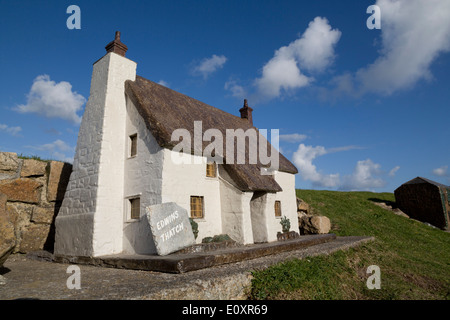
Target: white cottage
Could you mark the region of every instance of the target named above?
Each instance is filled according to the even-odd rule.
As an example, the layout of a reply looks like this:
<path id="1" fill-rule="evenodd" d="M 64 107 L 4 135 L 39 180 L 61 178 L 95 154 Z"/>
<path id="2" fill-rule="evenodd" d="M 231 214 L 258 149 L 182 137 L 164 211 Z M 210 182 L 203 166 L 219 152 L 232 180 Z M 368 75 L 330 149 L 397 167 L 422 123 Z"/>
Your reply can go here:
<path id="1" fill-rule="evenodd" d="M 283 215 L 290 219 L 291 229 L 298 231 L 295 188 L 296 167 L 279 153 L 278 170 L 271 175 L 261 175 L 262 162 L 239 164 L 224 153 L 217 152 L 211 157 L 198 152 L 199 145 L 194 140 L 192 150 L 184 150 L 189 163 L 177 164 L 173 159 L 180 154 L 174 149 L 179 141 L 172 141 L 172 132 L 181 128 L 192 134 L 193 140 L 198 133 L 194 124 L 201 124 L 201 130 L 215 129 L 225 135 L 227 129 L 254 129 L 252 121 L 252 110 L 245 101 L 240 118 L 136 75 L 136 63 L 124 57 L 127 48 L 120 40 L 120 33 L 116 32 L 116 39 L 106 46 L 107 54 L 94 63 L 89 97 L 81 123 L 71 177 L 56 222 L 55 254 L 74 256 L 98 256 L 122 253 L 133 254 L 155 254 L 156 250 L 145 212 L 146 206 L 168 202 L 175 202 L 186 209 L 198 225 L 199 231 L 197 242 L 208 236 L 227 234 L 233 239 L 244 244 L 275 241 L 281 228 L 280 220 Z M 203 149 L 211 142 L 203 141 L 199 148 Z M 214 163 L 218 158 L 222 159 L 223 164 Z"/>

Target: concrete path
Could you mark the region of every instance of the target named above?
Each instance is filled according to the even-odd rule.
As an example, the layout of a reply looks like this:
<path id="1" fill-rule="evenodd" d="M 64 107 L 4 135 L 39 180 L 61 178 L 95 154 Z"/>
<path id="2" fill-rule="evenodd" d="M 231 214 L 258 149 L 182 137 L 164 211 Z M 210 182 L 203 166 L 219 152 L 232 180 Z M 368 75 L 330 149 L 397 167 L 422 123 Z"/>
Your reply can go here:
<path id="1" fill-rule="evenodd" d="M 68 271 L 69 264 L 58 263 L 47 261 L 39 261 L 28 258 L 24 255 L 13 255 L 8 258 L 0 272 L 0 299 L 19 299 L 72 300 L 78 299 L 85 300 L 107 300 L 140 299 L 163 300 L 218 300 L 245 299 L 251 283 L 251 271 L 266 268 L 279 262 L 294 258 L 303 258 L 316 255 L 326 254 L 356 246 L 374 238 L 368 237 L 338 237 L 332 241 L 297 250 L 280 253 L 249 260 L 178 274 L 101 267 L 86 265 L 78 265 L 80 273 L 80 289 L 69 289 L 66 283 L 73 284 L 74 271 Z"/>

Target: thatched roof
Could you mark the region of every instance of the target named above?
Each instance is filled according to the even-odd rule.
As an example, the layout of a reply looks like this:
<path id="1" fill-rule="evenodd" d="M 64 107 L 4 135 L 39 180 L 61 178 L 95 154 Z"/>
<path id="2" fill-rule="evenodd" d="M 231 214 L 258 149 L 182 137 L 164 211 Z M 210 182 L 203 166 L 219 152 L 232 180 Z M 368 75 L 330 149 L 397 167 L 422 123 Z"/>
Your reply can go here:
<path id="1" fill-rule="evenodd" d="M 219 129 L 223 136 L 223 153 L 226 149 L 226 129 L 241 129 L 246 130 L 253 127 L 248 120 L 228 113 L 139 76 L 137 76 L 135 81 L 127 80 L 125 86 L 127 94 L 133 102 L 151 132 L 161 147 L 172 149 L 179 141 L 171 141 L 172 131 L 181 128 L 187 129 L 194 139 L 194 121 L 202 121 L 202 134 L 208 129 Z M 259 160 L 257 164 L 239 164 L 235 161 L 231 161 L 223 155 L 225 169 L 237 185 L 243 191 L 260 191 L 277 192 L 282 190 L 273 177 L 269 175 L 261 175 L 260 170 L 263 166 Z M 294 174 L 298 172 L 295 166 L 279 152 L 279 171 L 286 172 Z M 202 151 L 211 142 L 203 141 Z M 248 161 L 248 146 L 245 153 Z M 190 146 L 194 147 L 193 140 Z M 270 143 L 265 141 L 271 148 Z"/>

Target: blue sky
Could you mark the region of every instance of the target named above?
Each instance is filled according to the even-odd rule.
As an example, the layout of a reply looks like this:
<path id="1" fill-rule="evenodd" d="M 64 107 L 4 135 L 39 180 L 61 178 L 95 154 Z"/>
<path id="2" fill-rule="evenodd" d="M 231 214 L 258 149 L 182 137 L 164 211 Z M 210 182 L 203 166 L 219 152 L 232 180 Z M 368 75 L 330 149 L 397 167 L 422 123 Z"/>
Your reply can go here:
<path id="1" fill-rule="evenodd" d="M 450 2 L 446 0 L 294 1 L 0 1 L 0 97 L 0 150 L 69 161 L 73 160 L 80 120 L 88 97 L 93 63 L 105 54 L 104 45 L 113 40 L 116 29 L 121 31 L 121 39 L 128 47 L 127 58 L 137 62 L 137 74 L 238 116 L 245 97 L 253 109 L 254 125 L 261 129 L 280 129 L 280 149 L 300 170 L 295 187 L 309 189 L 392 191 L 405 181 L 421 176 L 450 185 L 450 128 L 449 124 L 450 78 Z M 81 29 L 68 29 L 66 23 L 71 14 L 65 11 L 72 4 L 81 9 Z M 365 23 L 372 14 L 365 12 L 370 5 L 379 5 L 381 29 L 369 29 Z"/>

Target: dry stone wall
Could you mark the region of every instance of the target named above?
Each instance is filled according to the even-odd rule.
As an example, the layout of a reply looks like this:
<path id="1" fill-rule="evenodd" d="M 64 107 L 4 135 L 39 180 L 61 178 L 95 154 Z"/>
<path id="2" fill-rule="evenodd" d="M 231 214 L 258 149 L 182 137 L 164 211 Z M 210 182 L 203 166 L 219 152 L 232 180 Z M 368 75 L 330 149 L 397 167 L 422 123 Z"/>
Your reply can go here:
<path id="1" fill-rule="evenodd" d="M 26 253 L 37 250 L 53 250 L 54 240 L 54 222 L 64 196 L 65 191 L 72 169 L 72 164 L 56 161 L 43 161 L 31 159 L 20 159 L 16 153 L 0 152 L 0 222 L 0 243 L 7 244 L 0 248 L 0 257 L 10 253 Z"/>

